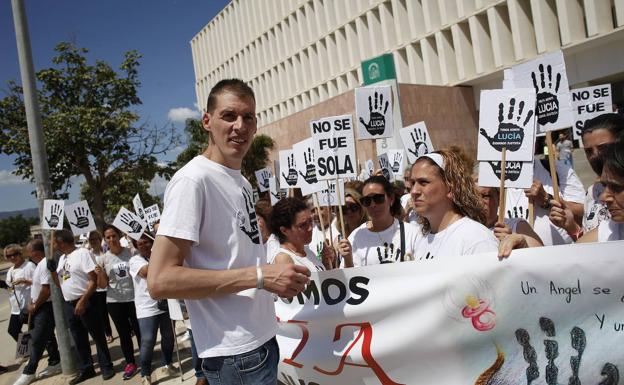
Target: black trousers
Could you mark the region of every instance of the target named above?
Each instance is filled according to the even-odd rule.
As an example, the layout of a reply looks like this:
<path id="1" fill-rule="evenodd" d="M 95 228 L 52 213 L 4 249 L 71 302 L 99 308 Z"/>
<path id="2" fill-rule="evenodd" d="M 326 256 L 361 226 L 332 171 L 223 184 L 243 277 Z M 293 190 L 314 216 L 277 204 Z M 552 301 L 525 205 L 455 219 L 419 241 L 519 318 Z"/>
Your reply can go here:
<path id="1" fill-rule="evenodd" d="M 55 323 L 52 306 L 52 302 L 46 302 L 31 316 L 31 324 L 32 328 L 30 329 L 32 345 L 31 354 L 28 363 L 22 372 L 25 374 L 35 374 L 39 361 L 43 355 L 44 350 L 48 350 L 48 365 L 57 365 L 60 361 L 60 356 L 54 330 Z"/>
<path id="2" fill-rule="evenodd" d="M 92 299 L 90 299 L 83 314 L 79 316 L 74 314 L 74 309 L 77 301 L 65 302 L 65 312 L 67 319 L 69 328 L 72 335 L 78 356 L 79 368 L 81 372 L 93 370 L 93 363 L 89 341 L 90 334 L 95 343 L 97 350 L 97 355 L 99 364 L 102 371 L 112 370 L 113 367 L 105 336 L 103 324 L 98 311 Z"/>
<path id="3" fill-rule="evenodd" d="M 99 312 L 100 312 L 100 316 L 104 323 L 104 330 L 106 336 L 112 336 L 112 330 L 110 320 L 107 309 L 106 303 L 106 299 L 107 295 L 106 291 L 96 291 L 93 295 L 94 301 Z"/>
<path id="4" fill-rule="evenodd" d="M 126 364 L 135 363 L 134 352 L 134 348 L 131 333 L 133 330 L 137 341 L 137 346 L 141 346 L 141 336 L 138 321 L 136 315 L 136 311 L 134 302 L 109 302 L 107 305 L 108 311 L 118 332 L 121 347 L 126 363 Z"/>

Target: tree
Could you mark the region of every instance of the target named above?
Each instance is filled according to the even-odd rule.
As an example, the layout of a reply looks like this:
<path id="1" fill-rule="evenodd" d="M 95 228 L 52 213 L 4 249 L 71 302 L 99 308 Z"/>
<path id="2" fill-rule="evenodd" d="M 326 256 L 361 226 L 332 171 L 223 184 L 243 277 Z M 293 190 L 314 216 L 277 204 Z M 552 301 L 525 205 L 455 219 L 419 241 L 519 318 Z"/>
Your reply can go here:
<path id="1" fill-rule="evenodd" d="M 141 104 L 137 91 L 140 85 L 138 71 L 140 55 L 135 51 L 127 51 L 117 73 L 109 64 L 98 60 L 92 65 L 87 63 L 87 49 L 75 47 L 72 43 L 59 43 L 55 49 L 57 54 L 52 60 L 55 67 L 39 70 L 36 75 L 40 85 L 38 96 L 42 117 L 52 189 L 56 198 L 66 199 L 71 186 L 70 177 L 81 176 L 86 179 L 82 187 L 83 199 L 87 199 L 99 228 L 104 224 L 105 216 L 113 214 L 112 208 L 129 203 L 128 196 L 138 193 L 147 197 L 147 187 L 152 179 L 161 170 L 155 155 L 164 154 L 178 143 L 173 126 L 158 127 L 147 123 L 138 124 L 139 116 L 132 108 Z M 22 88 L 10 80 L 6 97 L 0 100 L 0 153 L 15 154 L 16 175 L 33 181 L 33 172 L 23 100 Z"/>
<path id="2" fill-rule="evenodd" d="M 13 243 L 22 244 L 30 238 L 30 226 L 37 223 L 37 219 L 33 218 L 27 219 L 20 215 L 10 217 L 0 220 L 0 247 L 3 247 L 9 244 Z"/>

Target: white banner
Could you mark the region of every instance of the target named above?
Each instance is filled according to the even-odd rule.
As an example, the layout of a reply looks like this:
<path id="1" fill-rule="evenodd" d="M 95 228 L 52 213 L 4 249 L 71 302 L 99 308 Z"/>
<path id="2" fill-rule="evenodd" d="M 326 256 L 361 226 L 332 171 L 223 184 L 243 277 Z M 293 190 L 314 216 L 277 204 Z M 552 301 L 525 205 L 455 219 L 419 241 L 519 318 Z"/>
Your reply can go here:
<path id="1" fill-rule="evenodd" d="M 45 201 L 44 199 L 43 217 L 41 221 L 41 225 L 42 229 L 49 230 L 59 230 L 63 229 L 64 205 L 64 200 L 56 200 L 46 199 Z"/>
<path id="2" fill-rule="evenodd" d="M 383 175 L 388 181 L 393 182 L 395 177 L 391 164 L 391 162 L 389 158 L 387 153 L 385 153 L 378 156 L 378 162 Z"/>
<path id="3" fill-rule="evenodd" d="M 271 171 L 270 168 L 266 167 L 255 171 L 255 174 L 258 186 L 261 192 L 265 192 L 265 191 L 269 190 L 269 179 L 273 176 Z"/>
<path id="4" fill-rule="evenodd" d="M 144 208 L 139 194 L 137 193 L 133 198 L 133 205 L 135 212 L 138 216 L 140 218 L 145 221 L 145 217 Z"/>
<path id="5" fill-rule="evenodd" d="M 572 105 L 574 113 L 574 120 L 573 131 L 575 140 L 582 140 L 581 135 L 581 131 L 586 121 L 599 115 L 613 112 L 611 86 L 609 83 L 604 85 L 582 88 L 571 90 L 572 96 Z"/>
<path id="6" fill-rule="evenodd" d="M 453 385 L 476 384 L 619 384 L 619 370 L 624 370 L 624 282 L 621 278 L 623 241 L 599 244 L 567 245 L 514 251 L 509 259 L 500 262 L 493 253 L 471 256 L 442 258 L 312 273 L 308 288 L 289 304 L 283 299 L 276 300 L 276 310 L 280 323 L 278 338 L 281 356 L 277 378 L 286 385 L 332 384 L 349 385 L 374 384 L 418 384 Z"/>
<path id="7" fill-rule="evenodd" d="M 392 91 L 390 86 L 371 86 L 367 87 L 355 88 L 355 95 L 356 119 L 358 127 L 358 140 L 384 138 L 388 138 L 394 136 L 393 108 L 392 107 Z"/>
<path id="8" fill-rule="evenodd" d="M 415 163 L 416 159 L 421 156 L 434 151 L 433 145 L 425 123 L 426 122 L 422 121 L 403 128 L 399 130 L 407 155 L 409 163 L 411 164 Z"/>
<path id="9" fill-rule="evenodd" d="M 327 186 L 325 182 L 319 182 L 317 178 L 314 145 L 314 141 L 312 138 L 308 138 L 293 145 L 293 152 L 297 170 L 299 177 L 298 187 L 300 187 L 302 195 L 305 196 L 321 190 Z"/>
<path id="10" fill-rule="evenodd" d="M 387 151 L 388 159 L 390 163 L 390 167 L 395 177 L 403 178 L 404 170 L 404 150 L 396 149 L 391 149 Z"/>
<path id="11" fill-rule="evenodd" d="M 87 201 L 83 200 L 67 206 L 65 208 L 65 212 L 73 234 L 76 236 L 87 233 L 91 231 L 96 230 L 96 226 L 90 210 Z"/>
<path id="12" fill-rule="evenodd" d="M 356 151 L 353 132 L 351 115 L 342 115 L 323 118 L 315 121 L 310 121 L 311 134 L 314 141 L 314 154 L 316 161 L 316 172 L 318 180 L 333 179 L 337 176 L 341 178 L 357 178 L 356 164 L 357 165 Z"/>
<path id="13" fill-rule="evenodd" d="M 145 219 L 149 225 L 153 224 L 155 222 L 159 219 L 161 215 L 160 210 L 158 204 L 154 204 L 144 209 L 145 217 Z"/>
<path id="14" fill-rule="evenodd" d="M 118 213 L 113 222 L 113 225 L 123 232 L 127 234 L 131 238 L 138 241 L 141 237 L 147 227 L 147 223 L 137 215 L 124 207 L 121 207 Z"/>

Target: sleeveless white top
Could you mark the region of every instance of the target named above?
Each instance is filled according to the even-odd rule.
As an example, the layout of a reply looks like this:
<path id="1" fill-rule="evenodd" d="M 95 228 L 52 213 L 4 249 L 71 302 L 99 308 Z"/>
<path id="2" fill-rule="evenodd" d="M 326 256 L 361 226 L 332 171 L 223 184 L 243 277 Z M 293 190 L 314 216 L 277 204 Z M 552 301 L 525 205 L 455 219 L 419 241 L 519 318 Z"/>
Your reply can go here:
<path id="1" fill-rule="evenodd" d="M 611 219 L 600 221 L 598 228 L 598 242 L 615 241 L 624 239 L 623 232 L 624 234 L 624 224 L 616 222 Z"/>
<path id="2" fill-rule="evenodd" d="M 292 259 L 294 264 L 306 267 L 312 272 L 325 270 L 323 264 L 317 259 L 315 254 L 306 246 L 304 249 L 306 253 L 305 257 L 298 255 L 292 251 L 282 247 L 279 248 L 276 254 L 283 253 L 290 256 Z"/>

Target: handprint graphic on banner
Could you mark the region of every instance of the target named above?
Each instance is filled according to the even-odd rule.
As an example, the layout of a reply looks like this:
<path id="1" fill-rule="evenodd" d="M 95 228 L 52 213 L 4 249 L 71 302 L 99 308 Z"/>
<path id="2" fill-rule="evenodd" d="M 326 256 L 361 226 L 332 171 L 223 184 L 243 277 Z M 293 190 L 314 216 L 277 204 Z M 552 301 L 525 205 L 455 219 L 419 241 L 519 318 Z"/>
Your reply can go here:
<path id="1" fill-rule="evenodd" d="M 96 226 L 90 210 L 87 201 L 83 200 L 67 206 L 65 208 L 65 214 L 72 230 L 72 233 L 77 236 L 83 234 L 88 233 L 91 231 L 96 230 Z"/>
<path id="2" fill-rule="evenodd" d="M 113 225 L 125 233 L 131 238 L 138 241 L 141 237 L 147 227 L 147 223 L 136 214 L 130 211 L 124 207 L 121 207 L 118 213 L 113 222 Z"/>
<path id="3" fill-rule="evenodd" d="M 392 101 L 392 94 L 390 86 L 380 86 L 376 87 L 368 87 L 356 88 L 355 92 L 356 114 L 356 120 L 358 123 L 358 140 L 369 139 L 374 139 L 391 137 L 394 135 Z"/>
<path id="4" fill-rule="evenodd" d="M 416 159 L 421 156 L 434 151 L 433 145 L 425 123 L 423 120 L 423 122 L 419 122 L 403 128 L 399 130 L 409 163 L 411 164 L 415 163 Z"/>
<path id="5" fill-rule="evenodd" d="M 279 152 L 280 170 L 280 185 L 284 187 L 294 188 L 297 187 L 298 176 L 296 168 L 296 164 L 292 150 L 283 150 Z"/>
<path id="6" fill-rule="evenodd" d="M 387 153 L 386 153 L 379 156 L 378 155 L 378 160 L 382 174 L 388 181 L 393 182 L 394 180 L 394 174 L 391 167 L 389 158 Z"/>
<path id="7" fill-rule="evenodd" d="M 64 205 L 64 200 L 44 200 L 43 219 L 41 222 L 42 229 L 51 230 L 61 230 L 63 227 Z"/>
<path id="8" fill-rule="evenodd" d="M 273 175 L 270 169 L 271 168 L 266 167 L 255 171 L 255 175 L 257 182 L 258 187 L 262 193 L 268 190 L 269 190 L 269 180 Z"/>

